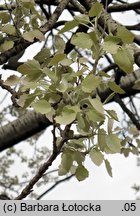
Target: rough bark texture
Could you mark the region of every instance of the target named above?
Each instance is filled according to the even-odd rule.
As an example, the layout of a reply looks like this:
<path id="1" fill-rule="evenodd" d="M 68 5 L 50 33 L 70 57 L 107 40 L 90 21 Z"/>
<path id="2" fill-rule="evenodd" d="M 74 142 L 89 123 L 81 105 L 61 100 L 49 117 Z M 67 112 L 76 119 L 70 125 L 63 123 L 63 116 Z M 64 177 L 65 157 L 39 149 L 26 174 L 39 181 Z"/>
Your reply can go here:
<path id="1" fill-rule="evenodd" d="M 20 142 L 26 139 L 43 130 L 50 125 L 51 125 L 51 123 L 45 116 L 38 113 L 32 112 L 34 111 L 29 111 L 18 119 L 0 128 L 0 151 L 2 151 L 6 149 L 15 145 L 15 144 Z"/>

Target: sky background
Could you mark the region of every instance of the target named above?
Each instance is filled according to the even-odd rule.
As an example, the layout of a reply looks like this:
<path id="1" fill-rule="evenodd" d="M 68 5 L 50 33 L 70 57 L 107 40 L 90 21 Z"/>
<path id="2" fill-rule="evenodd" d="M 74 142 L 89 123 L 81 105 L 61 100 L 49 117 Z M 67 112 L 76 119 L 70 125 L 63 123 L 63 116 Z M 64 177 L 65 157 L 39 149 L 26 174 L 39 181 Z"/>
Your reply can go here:
<path id="1" fill-rule="evenodd" d="M 78 182 L 75 177 L 71 179 L 71 180 L 61 184 L 54 189 L 46 195 L 43 199 L 50 200 L 70 200 L 68 199 L 75 200 L 126 200 L 135 199 L 136 195 L 134 191 L 131 187 L 132 187 L 134 183 L 140 184 L 140 167 L 136 166 L 137 164 L 137 157 L 131 154 L 128 158 L 123 158 L 125 157 L 121 155 L 117 154 L 115 155 L 107 156 L 108 161 L 109 160 L 113 170 L 113 179 L 108 175 L 106 170 L 104 164 L 98 167 L 93 164 L 90 159 L 87 159 L 85 165 L 89 171 L 90 175 L 89 178 L 82 182 Z M 112 16 L 123 24 L 131 25 L 137 23 L 138 19 L 140 22 L 140 18 L 135 16 L 133 12 L 129 11 L 129 13 L 121 15 L 117 13 Z M 38 142 L 41 143 L 47 142 L 48 145 L 51 145 L 51 139 L 49 136 L 51 128 L 46 130 L 44 135 L 40 137 Z M 6 72 L 4 71 L 3 77 L 6 77 L 14 73 L 11 70 Z M 58 158 L 53 164 L 52 169 L 57 167 L 60 162 Z M 7 97 L 4 104 L 1 107 L 5 106 L 10 103 L 10 97 Z M 115 105 L 115 109 L 119 114 L 121 118 L 121 114 L 120 109 L 118 105 Z M 29 55 L 32 59 L 31 53 L 29 48 L 24 58 L 27 58 Z M 0 98 L 4 97 L 5 91 L 1 90 L 0 94 Z M 108 109 L 114 108 L 114 103 L 108 105 Z M 17 166 L 14 171 L 15 173 L 19 171 L 20 167 Z M 37 51 L 38 47 L 37 45 L 34 45 L 34 51 Z M 130 1 L 133 2 L 135 1 Z M 47 189 L 47 184 L 46 187 Z"/>

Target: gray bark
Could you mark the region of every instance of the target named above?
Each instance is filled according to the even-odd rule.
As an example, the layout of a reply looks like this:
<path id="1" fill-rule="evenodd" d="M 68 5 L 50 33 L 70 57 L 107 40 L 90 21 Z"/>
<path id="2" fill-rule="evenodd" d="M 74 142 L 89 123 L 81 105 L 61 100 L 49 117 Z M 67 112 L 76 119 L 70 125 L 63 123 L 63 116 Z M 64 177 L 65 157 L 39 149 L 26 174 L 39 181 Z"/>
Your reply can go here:
<path id="1" fill-rule="evenodd" d="M 0 128 L 0 151 L 2 151 L 8 148 L 13 146 L 21 141 L 25 140 L 26 139 L 43 130 L 50 125 L 51 125 L 51 123 L 45 116 L 38 113 L 32 112 L 34 111 L 29 111 L 24 115 L 10 123 Z"/>

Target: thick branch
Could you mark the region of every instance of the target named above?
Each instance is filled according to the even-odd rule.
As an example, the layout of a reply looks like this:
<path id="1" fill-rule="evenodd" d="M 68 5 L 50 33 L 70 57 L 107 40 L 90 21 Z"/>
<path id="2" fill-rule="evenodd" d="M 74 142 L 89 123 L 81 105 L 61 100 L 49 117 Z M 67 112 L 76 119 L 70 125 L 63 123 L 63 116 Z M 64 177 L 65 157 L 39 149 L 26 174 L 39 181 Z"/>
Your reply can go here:
<path id="1" fill-rule="evenodd" d="M 57 21 L 63 11 L 66 7 L 70 1 L 71 0 L 62 0 L 59 4 L 50 18 L 48 22 L 46 22 L 46 24 L 40 29 L 45 33 L 54 26 L 54 25 Z"/>
<path id="2" fill-rule="evenodd" d="M 18 119 L 0 128 L 0 151 L 2 151 L 8 148 L 13 146 L 17 143 L 26 139 L 43 130 L 47 127 L 51 125 L 51 123 L 45 116 L 38 113 L 32 112 L 34 111 L 29 111 Z"/>
<path id="3" fill-rule="evenodd" d="M 136 2 L 128 4 L 126 3 L 127 4 L 122 4 L 120 5 L 121 4 L 110 6 L 108 8 L 108 12 L 120 12 L 132 10 L 140 9 L 140 1 L 139 1 L 137 2 Z"/>
<path id="4" fill-rule="evenodd" d="M 121 99 L 118 94 L 117 96 L 116 94 L 115 99 L 115 100 L 120 106 L 123 110 L 129 117 L 133 123 L 137 128 L 139 131 L 140 129 L 140 124 L 138 120 L 136 119 L 134 114 L 129 110 L 125 104 Z"/>

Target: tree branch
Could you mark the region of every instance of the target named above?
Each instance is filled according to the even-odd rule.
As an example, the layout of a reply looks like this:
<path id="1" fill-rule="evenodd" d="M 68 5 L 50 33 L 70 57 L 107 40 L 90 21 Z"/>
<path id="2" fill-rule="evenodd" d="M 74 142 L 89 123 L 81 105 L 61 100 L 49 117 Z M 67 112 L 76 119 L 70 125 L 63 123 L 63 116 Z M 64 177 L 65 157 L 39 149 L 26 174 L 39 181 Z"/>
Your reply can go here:
<path id="1" fill-rule="evenodd" d="M 30 181 L 27 185 L 22 191 L 19 196 L 14 199 L 16 200 L 21 200 L 28 196 L 33 190 L 33 187 L 39 180 L 52 164 L 53 162 L 57 157 L 60 153 L 63 146 L 68 139 L 69 138 L 67 133 L 69 132 L 70 126 L 71 125 L 66 125 L 63 131 L 62 138 L 58 145 L 57 150 L 57 151 L 53 149 L 52 153 L 50 157 L 47 162 L 46 162 L 41 166 L 40 167 L 36 174 Z"/>
<path id="2" fill-rule="evenodd" d="M 16 144 L 26 139 L 43 130 L 52 124 L 46 117 L 46 116 L 32 111 L 28 111 L 27 113 L 23 115 L 18 119 L 14 120 L 13 122 L 9 123 L 6 125 L 1 127 L 0 130 L 0 151 L 2 151 L 8 148 L 12 147 Z"/>
<path id="3" fill-rule="evenodd" d="M 129 117 L 134 125 L 136 126 L 139 131 L 140 129 L 140 125 L 139 121 L 135 118 L 135 116 L 126 106 L 119 96 L 120 95 L 115 95 L 114 100 L 115 98 L 115 100 L 120 106 L 123 110 Z"/>
<path id="4" fill-rule="evenodd" d="M 123 4 L 119 5 L 121 4 L 109 6 L 107 11 L 110 12 L 120 12 L 127 11 L 131 10 L 140 9 L 140 1 L 132 3 L 130 3 Z"/>
<path id="5" fill-rule="evenodd" d="M 69 175 L 71 176 L 68 176 L 62 179 L 55 182 L 52 186 L 39 196 L 38 196 L 37 200 L 39 200 L 53 189 L 58 185 L 61 183 L 62 183 L 71 179 L 74 175 Z"/>

